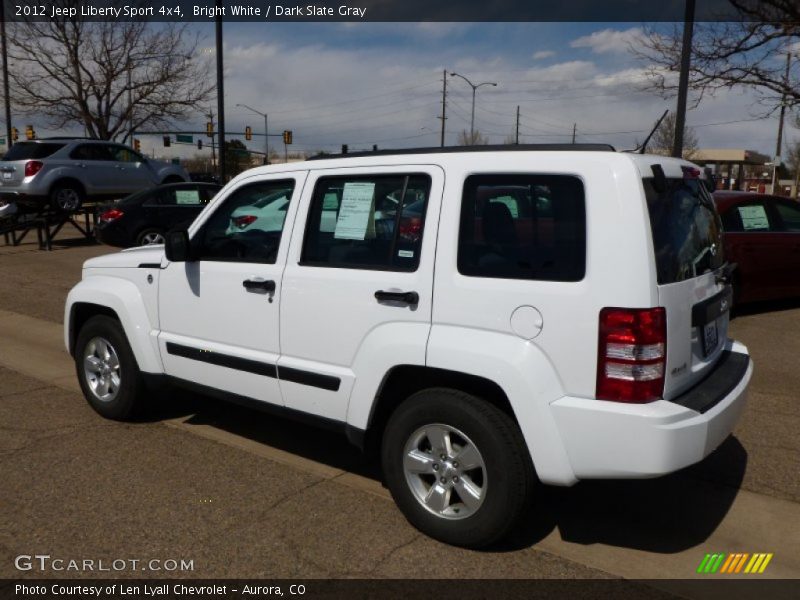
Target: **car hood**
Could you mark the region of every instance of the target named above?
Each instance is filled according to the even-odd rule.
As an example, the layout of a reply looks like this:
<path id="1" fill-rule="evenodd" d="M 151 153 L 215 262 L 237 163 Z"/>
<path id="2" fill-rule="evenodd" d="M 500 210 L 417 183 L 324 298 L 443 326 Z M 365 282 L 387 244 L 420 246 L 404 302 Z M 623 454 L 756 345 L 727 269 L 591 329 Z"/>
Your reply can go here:
<path id="1" fill-rule="evenodd" d="M 123 251 L 101 256 L 87 260 L 82 267 L 85 269 L 98 268 L 137 268 L 144 264 L 151 265 L 160 265 L 164 256 L 164 249 L 162 245 L 156 245 L 148 247 L 138 247 L 123 250 Z"/>

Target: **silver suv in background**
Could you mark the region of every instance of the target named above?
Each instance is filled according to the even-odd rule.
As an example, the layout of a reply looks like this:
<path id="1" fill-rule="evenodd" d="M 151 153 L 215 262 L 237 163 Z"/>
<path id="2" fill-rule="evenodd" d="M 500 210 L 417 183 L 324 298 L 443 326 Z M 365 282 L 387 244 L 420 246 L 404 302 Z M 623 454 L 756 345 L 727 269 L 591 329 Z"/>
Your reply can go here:
<path id="1" fill-rule="evenodd" d="M 147 158 L 127 146 L 108 141 L 68 138 L 51 138 L 14 144 L 0 162 L 0 199 L 20 204 L 47 205 L 60 212 L 72 212 L 78 210 L 84 201 L 117 198 L 158 184 L 188 181 L 190 177 L 183 167 Z"/>

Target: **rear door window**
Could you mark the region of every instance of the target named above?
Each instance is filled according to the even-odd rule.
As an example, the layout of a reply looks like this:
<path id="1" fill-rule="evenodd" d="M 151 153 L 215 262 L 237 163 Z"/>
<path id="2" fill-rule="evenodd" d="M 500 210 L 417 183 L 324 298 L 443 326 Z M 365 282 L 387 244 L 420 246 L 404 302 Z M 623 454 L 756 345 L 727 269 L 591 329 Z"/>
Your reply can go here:
<path id="1" fill-rule="evenodd" d="M 310 209 L 302 253 L 301 264 L 312 266 L 408 271 L 414 271 L 418 267 L 426 208 L 431 182 L 429 175 L 405 174 L 321 178 L 316 185 Z"/>
<path id="2" fill-rule="evenodd" d="M 70 155 L 70 158 L 78 160 L 106 161 L 110 161 L 114 160 L 109 150 L 108 145 L 104 144 L 83 144 L 75 148 Z"/>
<path id="3" fill-rule="evenodd" d="M 65 146 L 65 144 L 52 143 L 20 142 L 16 142 L 4 156 L 2 160 L 11 161 L 47 158 Z"/>
<path id="4" fill-rule="evenodd" d="M 574 176 L 554 175 L 514 175 L 493 174 L 469 176 L 465 181 L 462 201 L 458 253 L 458 271 L 466 276 L 557 281 L 578 281 L 584 278 L 586 259 L 586 225 L 584 188 L 580 179 Z"/>
<path id="5" fill-rule="evenodd" d="M 781 228 L 783 231 L 794 232 L 800 232 L 800 204 L 786 201 L 775 201 L 774 206 L 781 223 Z"/>
<path id="6" fill-rule="evenodd" d="M 679 178 L 666 178 L 663 191 L 656 191 L 653 178 L 644 178 L 643 183 L 648 208 L 655 252 L 658 283 L 662 285 L 687 280 L 724 265 L 721 233 L 722 223 L 711 198 L 701 179 Z M 756 221 L 758 216 L 753 212 L 748 217 Z M 740 214 L 743 223 L 745 218 Z"/>

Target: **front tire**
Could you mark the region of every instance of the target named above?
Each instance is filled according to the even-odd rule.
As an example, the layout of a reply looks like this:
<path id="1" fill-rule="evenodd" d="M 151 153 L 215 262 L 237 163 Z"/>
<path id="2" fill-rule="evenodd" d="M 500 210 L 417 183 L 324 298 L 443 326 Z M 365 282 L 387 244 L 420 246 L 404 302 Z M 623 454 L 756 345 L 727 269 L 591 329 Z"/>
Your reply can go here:
<path id="1" fill-rule="evenodd" d="M 535 481 L 535 475 L 520 429 L 508 415 L 493 405 L 461 391 L 440 388 L 420 391 L 402 403 L 391 416 L 383 436 L 382 459 L 384 477 L 395 501 L 410 523 L 429 536 L 449 544 L 473 548 L 485 547 L 502 539 L 518 521 L 528 504 Z"/>
<path id="2" fill-rule="evenodd" d="M 98 315 L 89 319 L 79 331 L 74 352 L 76 370 L 80 385 L 86 399 L 95 411 L 104 417 L 115 420 L 125 421 L 130 420 L 141 413 L 144 406 L 144 382 L 132 351 L 120 324 L 117 320 L 104 315 Z"/>
<path id="3" fill-rule="evenodd" d="M 78 185 L 71 183 L 57 184 L 51 191 L 50 196 L 50 206 L 56 212 L 69 214 L 78 211 L 81 207 L 84 201 L 84 192 Z"/>

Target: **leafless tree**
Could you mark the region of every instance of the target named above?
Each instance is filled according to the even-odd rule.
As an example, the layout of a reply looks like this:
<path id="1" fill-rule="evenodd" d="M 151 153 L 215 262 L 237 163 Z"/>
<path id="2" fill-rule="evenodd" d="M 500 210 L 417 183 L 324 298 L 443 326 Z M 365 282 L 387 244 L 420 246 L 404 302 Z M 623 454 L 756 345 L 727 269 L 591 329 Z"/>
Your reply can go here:
<path id="1" fill-rule="evenodd" d="M 484 136 L 478 129 L 471 133 L 466 130 L 462 130 L 458 136 L 457 144 L 463 146 L 484 145 L 488 144 L 488 138 Z"/>
<path id="2" fill-rule="evenodd" d="M 66 21 L 25 22 L 8 25 L 10 68 L 14 105 L 20 112 L 44 117 L 55 129 L 80 124 L 91 138 L 128 140 L 129 129 L 157 128 L 185 118 L 204 101 L 210 99 L 214 87 L 207 60 L 196 57 L 198 38 L 190 36 L 185 26 L 163 24 L 153 27 L 144 22 L 122 23 Z"/>
<path id="3" fill-rule="evenodd" d="M 669 112 L 656 130 L 648 144 L 647 153 L 670 156 L 672 153 L 676 122 L 675 112 Z M 689 159 L 693 158 L 698 149 L 698 138 L 693 128 L 686 126 L 684 127 L 683 148 L 683 158 Z"/>
<path id="4" fill-rule="evenodd" d="M 800 41 L 800 4 L 795 0 L 728 0 L 738 12 L 741 19 L 735 22 L 701 22 L 695 24 L 689 79 L 690 87 L 694 92 L 693 101 L 696 107 L 705 93 L 714 94 L 718 89 L 745 86 L 754 89 L 759 95 L 759 101 L 772 111 L 779 107 L 784 96 L 788 106 L 800 105 L 800 80 L 796 69 L 792 69 L 786 78 L 786 52 Z M 648 78 L 647 87 L 668 98 L 677 91 L 682 41 L 682 24 L 676 24 L 667 32 L 656 26 L 646 28 L 643 37 L 631 46 L 631 51 L 644 63 Z M 795 57 L 800 49 L 794 47 Z"/>

